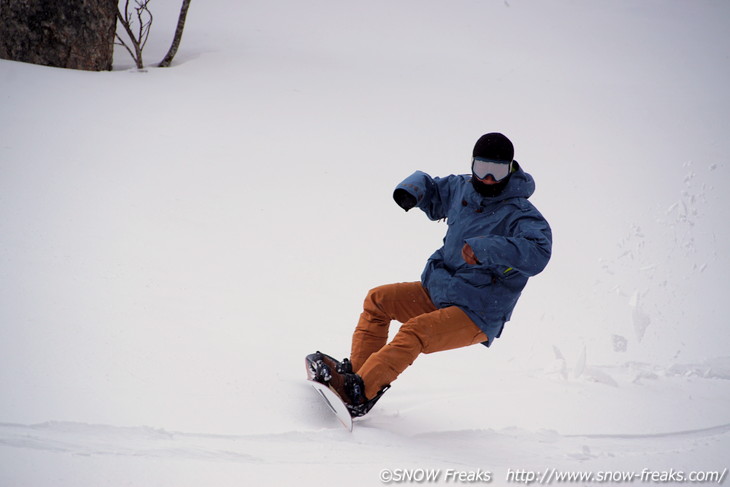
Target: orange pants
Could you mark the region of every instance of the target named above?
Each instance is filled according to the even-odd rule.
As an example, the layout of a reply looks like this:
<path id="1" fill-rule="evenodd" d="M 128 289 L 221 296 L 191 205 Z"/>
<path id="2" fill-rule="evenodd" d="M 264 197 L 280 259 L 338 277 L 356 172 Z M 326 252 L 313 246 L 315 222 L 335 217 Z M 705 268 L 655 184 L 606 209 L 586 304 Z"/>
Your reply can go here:
<path id="1" fill-rule="evenodd" d="M 462 310 L 455 306 L 437 309 L 419 281 L 386 285 L 371 289 L 364 302 L 364 308 L 352 338 L 351 360 L 354 371 L 361 376 L 365 385 L 366 398 L 372 398 L 385 386 L 393 381 L 422 353 L 430 353 L 463 347 L 487 341 L 487 337 Z M 387 343 L 391 320 L 402 322 L 401 327 L 391 342 Z"/>

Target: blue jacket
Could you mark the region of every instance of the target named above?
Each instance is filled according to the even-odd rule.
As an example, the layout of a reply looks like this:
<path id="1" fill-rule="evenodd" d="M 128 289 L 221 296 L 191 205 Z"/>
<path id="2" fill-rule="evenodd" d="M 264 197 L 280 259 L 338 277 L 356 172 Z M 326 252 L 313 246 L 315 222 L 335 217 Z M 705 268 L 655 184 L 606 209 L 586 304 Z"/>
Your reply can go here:
<path id="1" fill-rule="evenodd" d="M 503 192 L 495 197 L 483 197 L 473 187 L 469 175 L 453 175 L 443 178 L 434 178 L 418 170 L 397 186 L 416 197 L 417 205 L 432 220 L 446 219 L 448 229 L 441 248 L 430 257 L 420 278 L 436 307 L 456 306 L 464 311 L 489 339 L 484 344 L 488 346 L 501 334 L 505 322 L 509 320 L 513 310 L 529 278 L 544 270 L 551 256 L 552 236 L 550 226 L 542 215 L 528 200 L 535 190 L 535 181 L 514 162 L 516 169 L 512 174 Z M 462 258 L 463 243 L 468 243 L 472 248 L 479 264 L 469 265 Z"/>

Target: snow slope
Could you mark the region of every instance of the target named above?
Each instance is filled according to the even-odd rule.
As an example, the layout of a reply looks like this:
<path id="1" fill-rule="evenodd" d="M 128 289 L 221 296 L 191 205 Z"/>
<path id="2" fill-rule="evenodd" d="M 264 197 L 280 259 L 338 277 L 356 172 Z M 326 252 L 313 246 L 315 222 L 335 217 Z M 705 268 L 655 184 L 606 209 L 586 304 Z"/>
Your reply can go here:
<path id="1" fill-rule="evenodd" d="M 192 8 L 175 66 L 138 72 L 120 50 L 112 73 L 82 73 L 0 60 L 0 486 L 174 485 L 317 485 L 329 480 L 348 485 L 381 485 L 380 471 L 411 468 L 492 472 L 492 485 L 504 485 L 514 469 L 580 471 L 724 471 L 730 449 L 730 359 L 724 301 L 728 288 L 730 230 L 726 224 L 730 109 L 730 39 L 726 31 L 730 5 L 714 1 L 493 1 L 415 2 L 256 1 L 237 3 L 212 0 Z M 502 338 L 491 348 L 478 347 L 420 357 L 351 435 L 340 428 L 303 381 L 302 356 L 316 349 L 344 357 L 363 297 L 375 284 L 418 279 L 426 258 L 440 243 L 445 227 L 392 204 L 392 187 L 417 168 L 438 176 L 467 171 L 471 147 L 480 134 L 500 130 L 516 143 L 516 157 L 538 183 L 534 201 L 551 223 L 555 236 L 554 257 L 545 272 L 530 282 Z M 155 25 L 145 58 L 150 64 L 164 55 L 174 27 L 178 5 L 155 5 Z"/>

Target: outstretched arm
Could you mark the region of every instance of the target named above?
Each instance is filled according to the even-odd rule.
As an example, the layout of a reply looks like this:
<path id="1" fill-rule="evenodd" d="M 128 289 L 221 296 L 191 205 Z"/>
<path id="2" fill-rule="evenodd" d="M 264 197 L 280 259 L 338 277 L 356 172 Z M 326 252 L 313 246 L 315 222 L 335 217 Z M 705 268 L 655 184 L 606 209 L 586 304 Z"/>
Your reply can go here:
<path id="1" fill-rule="evenodd" d="M 431 220 L 438 220 L 444 218 L 446 214 L 450 197 L 449 177 L 443 178 L 433 178 L 424 172 L 416 171 L 397 186 L 393 194 L 393 197 L 397 204 L 407 211 L 414 207 L 418 207 L 425 212 Z"/>

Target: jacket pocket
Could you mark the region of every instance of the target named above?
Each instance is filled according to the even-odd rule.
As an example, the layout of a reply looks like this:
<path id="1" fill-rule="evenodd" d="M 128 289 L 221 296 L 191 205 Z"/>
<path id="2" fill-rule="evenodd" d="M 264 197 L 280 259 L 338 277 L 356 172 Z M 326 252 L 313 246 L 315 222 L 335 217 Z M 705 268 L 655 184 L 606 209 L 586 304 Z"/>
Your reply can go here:
<path id="1" fill-rule="evenodd" d="M 481 289 L 492 285 L 494 281 L 492 273 L 488 272 L 484 270 L 471 267 L 463 267 L 457 271 L 454 277 L 475 288 Z"/>

